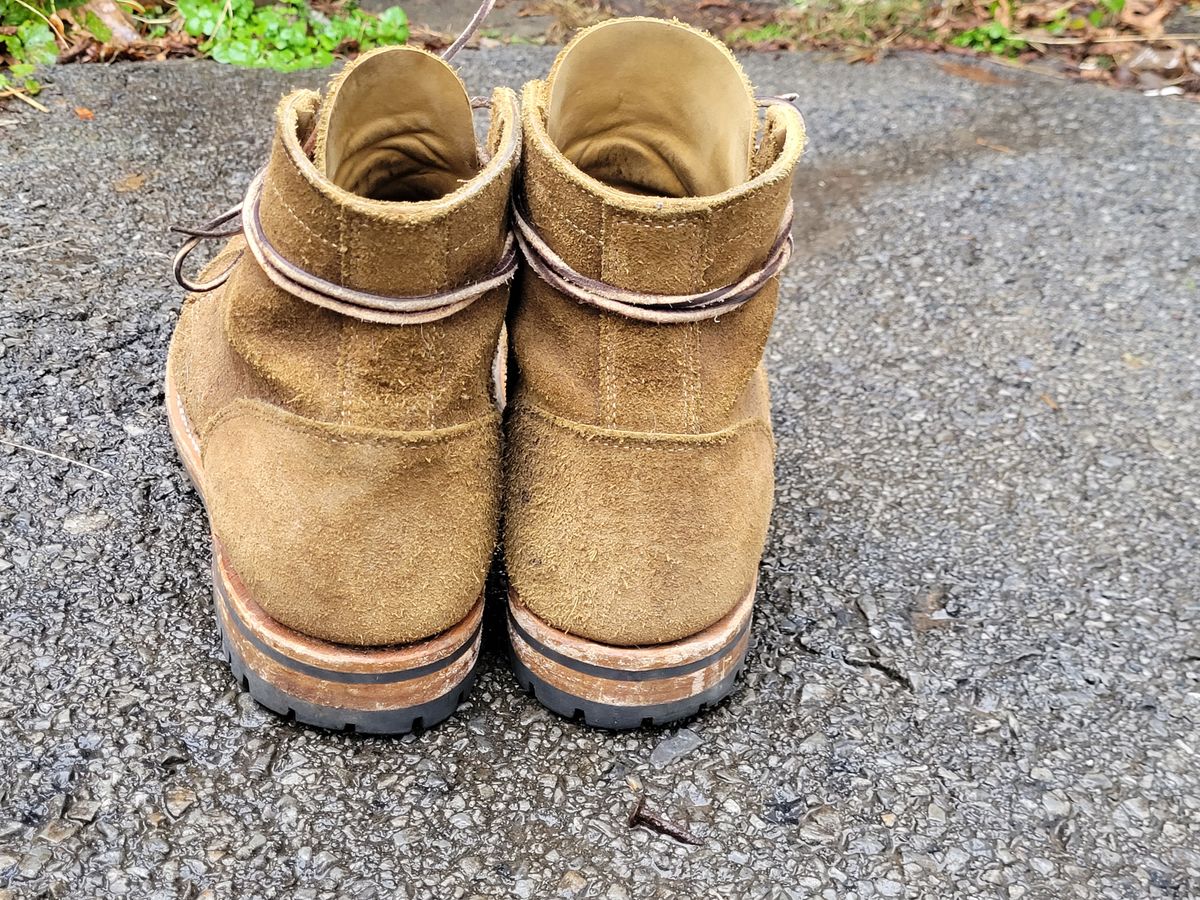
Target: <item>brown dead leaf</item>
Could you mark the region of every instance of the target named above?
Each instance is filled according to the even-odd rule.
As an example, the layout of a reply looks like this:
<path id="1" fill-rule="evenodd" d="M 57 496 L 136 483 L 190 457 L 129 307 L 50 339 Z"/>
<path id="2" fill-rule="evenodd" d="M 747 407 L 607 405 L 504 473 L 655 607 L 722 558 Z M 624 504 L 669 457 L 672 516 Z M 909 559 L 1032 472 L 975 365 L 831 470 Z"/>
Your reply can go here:
<path id="1" fill-rule="evenodd" d="M 847 63 L 854 64 L 858 63 L 871 64 L 878 62 L 884 52 L 879 48 L 851 47 L 846 50 L 844 56 Z"/>
<path id="2" fill-rule="evenodd" d="M 88 108 L 80 106 L 73 109 L 75 114 L 79 119 L 86 121 L 92 121 L 95 117 L 94 112 Z"/>
<path id="3" fill-rule="evenodd" d="M 1120 15 L 1120 22 L 1148 36 L 1156 36 L 1162 33 L 1162 24 L 1175 8 L 1175 4 L 1156 0 L 1128 0 L 1122 8 Z"/>
<path id="4" fill-rule="evenodd" d="M 947 592 L 944 586 L 935 585 L 917 599 L 912 608 L 910 618 L 914 629 L 918 632 L 926 632 L 938 629 L 953 627 L 956 620 L 945 611 L 945 604 L 947 597 Z"/>
<path id="5" fill-rule="evenodd" d="M 1127 64 L 1130 70 L 1139 74 L 1150 71 L 1166 78 L 1177 78 L 1184 74 L 1186 64 L 1182 50 L 1175 48 L 1158 49 L 1151 47 L 1143 47 L 1133 55 Z"/>
<path id="6" fill-rule="evenodd" d="M 127 193 L 139 190 L 143 187 L 147 180 L 147 176 L 139 173 L 133 173 L 117 181 L 114 185 L 114 190 L 118 193 Z"/>
<path id="7" fill-rule="evenodd" d="M 1058 412 L 1060 408 L 1059 404 L 1054 399 L 1054 398 L 1047 393 L 1041 394 L 1039 399 L 1049 407 L 1053 411 Z"/>
<path id="8" fill-rule="evenodd" d="M 1007 30 L 1011 30 L 1013 22 L 1012 16 L 1011 3 L 1007 0 L 997 0 L 993 6 L 993 17 Z"/>
<path id="9" fill-rule="evenodd" d="M 44 19 L 51 28 L 60 44 L 66 44 L 65 29 L 63 19 L 59 16 L 57 12 L 53 12 Z"/>
<path id="10" fill-rule="evenodd" d="M 1016 80 L 1007 78 L 985 68 L 961 63 L 948 62 L 939 64 L 939 68 L 948 74 L 977 82 L 982 84 L 998 86 L 1015 86 L 1019 84 Z"/>
<path id="11" fill-rule="evenodd" d="M 1016 153 L 1013 149 L 1005 145 L 991 142 L 980 136 L 975 139 L 976 144 L 999 153 L 1010 154 Z"/>

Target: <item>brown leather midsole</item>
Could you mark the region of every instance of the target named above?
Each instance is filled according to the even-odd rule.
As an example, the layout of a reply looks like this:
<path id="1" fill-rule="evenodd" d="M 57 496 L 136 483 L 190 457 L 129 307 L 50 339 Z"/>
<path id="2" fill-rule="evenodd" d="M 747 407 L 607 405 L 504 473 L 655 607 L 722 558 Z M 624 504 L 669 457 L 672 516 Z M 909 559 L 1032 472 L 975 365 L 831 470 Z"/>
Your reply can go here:
<path id="1" fill-rule="evenodd" d="M 456 689 L 473 670 L 481 647 L 482 597 L 462 622 L 434 638 L 414 644 L 387 648 L 356 648 L 317 640 L 287 628 L 266 615 L 251 599 L 235 575 L 227 569 L 218 548 L 214 563 L 214 583 L 218 618 L 231 648 L 257 675 L 287 695 L 314 705 L 369 712 L 418 707 L 431 702 Z"/>
<path id="2" fill-rule="evenodd" d="M 667 644 L 645 647 L 616 647 L 561 632 L 538 618 L 522 604 L 515 591 L 510 591 L 508 631 L 514 653 L 535 677 L 566 693 L 593 703 L 615 706 L 644 707 L 675 703 L 702 694 L 728 677 L 743 659 L 750 637 L 754 590 L 753 585 L 742 600 L 721 620 L 694 636 Z"/>

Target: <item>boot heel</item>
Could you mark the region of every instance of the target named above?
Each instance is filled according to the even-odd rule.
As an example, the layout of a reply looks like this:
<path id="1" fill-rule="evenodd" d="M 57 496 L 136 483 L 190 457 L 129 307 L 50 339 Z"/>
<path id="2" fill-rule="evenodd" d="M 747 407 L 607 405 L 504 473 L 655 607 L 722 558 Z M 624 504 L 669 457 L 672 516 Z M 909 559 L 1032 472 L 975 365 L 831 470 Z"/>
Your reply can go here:
<path id="1" fill-rule="evenodd" d="M 415 644 L 378 648 L 361 648 L 327 642 L 301 634 L 272 619 L 253 599 L 225 560 L 218 540 L 213 541 L 214 608 L 224 652 L 238 682 L 259 704 L 294 721 L 324 728 L 376 734 L 395 734 L 427 729 L 451 715 L 473 686 L 481 646 L 482 596 L 464 619 L 446 632 Z M 202 500 L 205 494 L 205 481 L 199 446 L 168 371 L 166 401 L 170 429 L 186 469 Z"/>
<path id="2" fill-rule="evenodd" d="M 510 589 L 507 631 L 513 668 L 521 685 L 552 711 L 599 728 L 624 729 L 663 724 L 686 718 L 716 704 L 732 691 L 748 651 L 754 592 L 754 587 L 727 616 L 695 636 L 671 643 L 644 647 L 619 647 L 598 643 L 555 629 L 530 612 Z"/>
<path id="3" fill-rule="evenodd" d="M 357 648 L 313 639 L 288 628 L 269 617 L 249 596 L 243 584 L 225 563 L 217 543 L 214 550 L 214 597 L 217 621 L 226 655 L 239 684 L 260 704 L 295 721 L 325 728 L 377 734 L 396 734 L 429 728 L 451 715 L 470 690 L 475 677 L 481 642 L 482 598 L 463 621 L 446 632 L 419 643 L 387 648 Z"/>

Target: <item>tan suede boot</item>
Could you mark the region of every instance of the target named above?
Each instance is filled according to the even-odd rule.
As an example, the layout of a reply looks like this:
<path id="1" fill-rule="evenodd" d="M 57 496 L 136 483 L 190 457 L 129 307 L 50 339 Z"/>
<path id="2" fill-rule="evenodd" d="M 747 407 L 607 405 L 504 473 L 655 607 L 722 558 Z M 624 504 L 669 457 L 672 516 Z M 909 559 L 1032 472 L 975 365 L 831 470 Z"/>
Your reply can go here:
<path id="1" fill-rule="evenodd" d="M 712 38 L 678 23 L 631 18 L 611 21 L 583 32 L 560 54 L 547 80 L 527 84 L 522 99 L 524 174 L 514 219 L 530 269 L 511 312 L 510 403 L 506 424 L 505 553 L 510 587 L 508 628 L 517 677 L 551 709 L 604 727 L 630 727 L 688 716 L 729 693 L 746 654 L 756 577 L 773 499 L 773 449 L 763 351 L 776 306 L 777 274 L 790 252 L 791 174 L 806 141 L 802 118 L 785 102 L 758 104 L 736 59 Z"/>
<path id="2" fill-rule="evenodd" d="M 494 92 L 487 147 L 477 148 L 471 102 L 459 77 L 444 60 L 418 49 L 391 48 L 368 53 L 346 67 L 324 96 L 301 90 L 281 100 L 269 160 L 246 194 L 241 227 L 222 232 L 237 210 L 195 233 L 197 239 L 239 232 L 208 268 L 184 308 L 170 348 L 165 399 L 177 446 L 207 506 L 215 544 L 214 577 L 218 620 L 234 672 L 257 701 L 306 723 L 373 732 L 405 732 L 449 716 L 471 684 L 479 653 L 483 590 L 496 542 L 499 507 L 500 430 L 490 377 L 516 257 L 505 214 L 520 143 L 516 95 L 508 89 Z"/>

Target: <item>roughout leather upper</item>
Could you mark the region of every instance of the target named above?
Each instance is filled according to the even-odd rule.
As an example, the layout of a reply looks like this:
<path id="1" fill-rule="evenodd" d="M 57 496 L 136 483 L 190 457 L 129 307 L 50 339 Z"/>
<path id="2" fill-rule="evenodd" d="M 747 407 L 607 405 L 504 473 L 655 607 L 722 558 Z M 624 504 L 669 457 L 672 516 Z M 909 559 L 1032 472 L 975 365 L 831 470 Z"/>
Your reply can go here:
<path id="1" fill-rule="evenodd" d="M 459 622 L 481 594 L 494 550 L 499 506 L 500 432 L 489 377 L 507 302 L 508 288 L 494 289 L 454 316 L 422 325 L 373 324 L 325 310 L 284 293 L 246 253 L 222 289 L 188 297 L 171 345 L 169 370 L 201 449 L 207 502 L 213 529 L 231 566 L 266 612 L 284 625 L 317 638 L 355 645 L 406 643 L 436 634 Z M 494 92 L 487 161 L 450 159 L 443 174 L 421 149 L 439 141 L 452 148 L 465 140 L 443 123 L 446 117 L 471 118 L 465 90 L 445 62 L 414 48 L 389 48 L 359 57 L 330 89 L 334 96 L 364 64 L 393 103 L 374 132 L 354 127 L 366 108 L 340 123 L 314 92 L 299 91 L 281 100 L 260 206 L 264 232 L 286 259 L 334 283 L 387 295 L 420 295 L 472 282 L 490 272 L 502 250 L 511 181 L 520 146 L 515 95 L 505 88 Z M 411 170 L 411 202 L 373 199 L 352 192 L 324 175 L 322 165 L 334 139 L 339 143 L 338 180 L 367 193 L 387 192 L 380 170 Z M 421 106 L 416 95 L 395 99 L 406 78 L 438 83 Z M 209 268 L 216 270 L 244 245 L 236 237 Z M 317 127 L 316 165 L 302 145 Z M 402 77 L 387 74 L 392 61 Z"/>
<path id="2" fill-rule="evenodd" d="M 753 587 L 772 503 L 773 457 L 766 379 L 760 361 L 776 307 L 777 283 L 771 282 L 741 308 L 718 319 L 689 324 L 648 324 L 583 306 L 527 274 L 510 312 L 510 407 L 506 429 L 505 553 L 509 579 L 523 603 L 555 628 L 614 645 L 656 644 L 694 635 L 723 616 Z M 805 143 L 803 121 L 791 107 L 769 107 L 755 144 L 755 101 L 739 65 L 721 44 L 679 23 L 635 19 L 610 22 L 584 32 L 561 53 L 548 81 L 527 84 L 522 99 L 524 150 L 521 200 L 537 230 L 572 269 L 622 288 L 678 295 L 734 282 L 764 262 L 786 212 L 792 172 Z M 619 101 L 595 101 L 596 109 L 617 109 L 611 116 L 576 116 L 565 123 L 554 114 L 588 102 L 589 85 Z M 615 58 L 612 47 L 641 48 Z M 612 68 L 614 58 L 634 61 Z"/>

